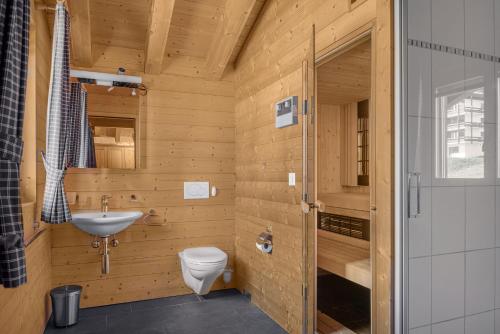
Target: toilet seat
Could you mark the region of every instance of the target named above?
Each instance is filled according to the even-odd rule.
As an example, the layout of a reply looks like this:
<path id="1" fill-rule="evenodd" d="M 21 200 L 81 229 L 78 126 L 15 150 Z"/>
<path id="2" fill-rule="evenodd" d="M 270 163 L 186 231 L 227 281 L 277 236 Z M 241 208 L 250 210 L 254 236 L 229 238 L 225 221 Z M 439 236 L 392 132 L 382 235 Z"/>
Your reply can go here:
<path id="1" fill-rule="evenodd" d="M 215 265 L 224 263 L 227 259 L 227 254 L 219 249 L 214 247 L 199 247 L 197 248 L 191 248 L 185 249 L 182 253 L 184 258 L 187 263 L 195 265 Z"/>

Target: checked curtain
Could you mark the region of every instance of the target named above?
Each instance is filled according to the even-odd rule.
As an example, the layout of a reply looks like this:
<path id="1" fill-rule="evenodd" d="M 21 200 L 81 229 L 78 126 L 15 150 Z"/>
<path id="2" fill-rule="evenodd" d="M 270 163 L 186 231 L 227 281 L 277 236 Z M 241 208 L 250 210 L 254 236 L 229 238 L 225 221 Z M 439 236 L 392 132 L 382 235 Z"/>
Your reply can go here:
<path id="1" fill-rule="evenodd" d="M 57 3 L 54 24 L 52 56 L 52 64 L 47 115 L 46 144 L 46 151 L 42 155 L 46 173 L 45 188 L 41 219 L 47 223 L 58 224 L 72 220 L 64 189 L 64 175 L 68 163 L 66 149 L 69 140 L 68 131 L 70 124 L 70 101 L 71 95 L 69 77 L 69 55 L 70 43 L 69 39 L 70 27 L 69 15 L 63 3 Z"/>
<path id="2" fill-rule="evenodd" d="M 47 223 L 58 224 L 71 221 L 71 215 L 65 193 L 64 186 L 64 176 L 67 168 L 73 167 L 80 168 L 86 168 L 95 167 L 95 157 L 93 137 L 88 121 L 87 100 L 87 93 L 83 88 L 81 83 L 70 83 L 70 17 L 63 3 L 57 3 L 54 25 L 51 79 L 50 83 L 47 116 L 46 151 L 42 156 L 46 172 L 46 179 L 44 197 L 42 209 L 42 220 Z"/>
<path id="3" fill-rule="evenodd" d="M 0 284 L 7 288 L 13 288 L 27 282 L 26 271 L 22 221 L 22 214 L 20 202 L 19 167 L 21 161 L 23 144 L 22 133 L 24 113 L 29 41 L 30 0 L 10 0 L 8 1 L 0 1 Z"/>

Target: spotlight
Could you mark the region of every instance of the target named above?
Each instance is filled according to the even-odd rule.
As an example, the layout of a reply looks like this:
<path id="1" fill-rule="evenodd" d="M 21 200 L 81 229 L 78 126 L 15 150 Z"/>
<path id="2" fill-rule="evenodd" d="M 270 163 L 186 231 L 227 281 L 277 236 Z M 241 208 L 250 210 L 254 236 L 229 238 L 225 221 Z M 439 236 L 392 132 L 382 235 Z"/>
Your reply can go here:
<path id="1" fill-rule="evenodd" d="M 133 88 L 131 94 L 132 96 L 136 96 L 137 95 L 136 88 Z"/>

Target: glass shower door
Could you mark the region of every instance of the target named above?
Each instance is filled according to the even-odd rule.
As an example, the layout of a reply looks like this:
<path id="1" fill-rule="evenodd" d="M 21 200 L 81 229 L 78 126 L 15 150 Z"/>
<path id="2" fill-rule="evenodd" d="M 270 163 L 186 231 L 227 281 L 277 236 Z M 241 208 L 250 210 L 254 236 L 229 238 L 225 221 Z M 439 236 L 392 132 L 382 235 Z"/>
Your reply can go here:
<path id="1" fill-rule="evenodd" d="M 500 27 L 500 1 L 496 0 L 403 0 L 401 45 L 403 57 L 402 152 L 403 166 L 401 176 L 403 202 L 401 210 L 402 236 L 404 240 L 400 253 L 402 258 L 403 333 L 500 333 L 500 237 L 500 189 L 498 165 L 498 106 L 498 78 L 500 42 L 493 32 Z"/>

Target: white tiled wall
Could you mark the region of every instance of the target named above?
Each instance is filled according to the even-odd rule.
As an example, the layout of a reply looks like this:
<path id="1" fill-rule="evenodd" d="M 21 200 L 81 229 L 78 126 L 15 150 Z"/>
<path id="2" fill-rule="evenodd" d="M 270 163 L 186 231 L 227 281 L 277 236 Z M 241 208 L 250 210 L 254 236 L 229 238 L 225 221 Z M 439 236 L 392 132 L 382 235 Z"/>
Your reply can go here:
<path id="1" fill-rule="evenodd" d="M 419 92 L 419 94 L 408 95 L 408 114 L 412 116 L 431 117 L 432 108 L 431 87 L 431 50 L 420 48 L 412 48 L 410 53 L 408 55 L 408 62 L 412 65 L 408 69 L 408 77 L 412 79 L 408 81 L 408 90 L 414 92 Z"/>
<path id="2" fill-rule="evenodd" d="M 432 230 L 432 254 L 435 255 L 449 253 L 460 252 L 465 250 L 465 191 L 464 187 L 432 187 L 432 206 L 431 210 L 432 214 L 431 220 Z"/>
<path id="3" fill-rule="evenodd" d="M 409 332 L 409 334 L 431 334 L 431 327 L 429 326 L 423 326 L 425 327 L 414 328 L 416 329 L 411 329 Z"/>
<path id="4" fill-rule="evenodd" d="M 486 249 L 477 251 L 467 252 L 465 265 L 466 269 L 465 302 L 465 311 L 466 315 L 472 315 L 492 310 L 494 309 L 495 299 L 495 294 L 491 292 L 495 291 L 495 249 Z"/>
<path id="5" fill-rule="evenodd" d="M 472 50 L 489 54 L 494 54 L 494 0 L 465 0 L 465 49 Z M 461 1 L 454 1 L 455 3 L 459 3 Z"/>
<path id="6" fill-rule="evenodd" d="M 431 146 L 431 136 L 432 132 L 431 119 L 426 117 L 408 116 L 408 160 L 409 168 L 416 172 L 420 172 L 422 176 L 422 185 L 426 187 L 431 185 L 432 169 L 432 155 L 429 149 Z"/>
<path id="7" fill-rule="evenodd" d="M 495 318 L 494 311 L 486 312 L 470 316 L 465 318 L 465 334 L 495 334 Z"/>
<path id="8" fill-rule="evenodd" d="M 495 310 L 495 333 L 500 333 L 500 310 L 496 309 L 498 310 Z"/>
<path id="9" fill-rule="evenodd" d="M 495 228 L 496 232 L 496 247 L 500 247 L 500 187 L 497 186 L 496 189 L 496 203 L 495 207 L 496 211 L 495 217 L 496 215 L 496 224 Z"/>
<path id="10" fill-rule="evenodd" d="M 409 272 L 409 277 L 410 293 L 409 297 L 410 303 L 409 308 L 410 320 L 410 327 L 415 328 L 431 323 L 431 262 L 429 257 L 410 259 Z"/>
<path id="11" fill-rule="evenodd" d="M 500 248 L 496 247 L 496 254 L 495 258 L 496 262 L 496 272 L 495 291 L 496 289 L 495 296 L 495 308 L 499 310 L 498 312 L 500 312 L 500 263 Z"/>
<path id="12" fill-rule="evenodd" d="M 474 250 L 495 247 L 495 186 L 473 186 L 466 188 L 466 198 L 465 202 L 466 206 L 465 210 L 466 214 L 466 227 L 465 231 L 466 243 L 466 250 Z"/>
<path id="13" fill-rule="evenodd" d="M 408 52 L 407 110 L 408 114 L 408 170 L 422 173 L 422 215 L 409 221 L 409 266 L 408 281 L 410 334 L 500 334 L 500 194 L 499 161 L 500 140 L 498 134 L 498 92 L 497 81 L 500 76 L 500 64 L 421 48 L 409 47 Z M 408 0 L 408 38 L 431 42 L 492 55 L 500 56 L 500 0 Z M 453 87 L 454 92 L 470 90 L 470 83 L 480 79 L 484 88 L 484 156 L 484 176 L 475 178 L 446 178 L 437 172 L 439 164 L 438 135 L 442 124 L 439 120 L 437 91 Z"/>
<path id="14" fill-rule="evenodd" d="M 464 316 L 465 312 L 465 268 L 464 253 L 458 253 L 435 256 L 431 258 L 432 296 L 431 300 L 432 316 L 432 322 L 440 322 Z"/>
<path id="15" fill-rule="evenodd" d="M 463 318 L 461 319 L 456 319 L 435 324 L 431 327 L 432 334 L 464 334 L 465 332 L 465 327 L 464 320 Z"/>
<path id="16" fill-rule="evenodd" d="M 408 25 L 410 29 L 408 31 L 408 38 L 427 41 L 431 40 L 431 0 L 408 0 L 408 12 L 412 14 L 408 16 Z"/>
<path id="17" fill-rule="evenodd" d="M 458 48 L 464 48 L 465 38 L 464 34 L 465 26 L 464 18 L 465 14 L 464 1 L 458 0 L 431 0 L 431 12 L 423 13 L 422 14 L 431 16 L 431 24 L 432 42 Z"/>

